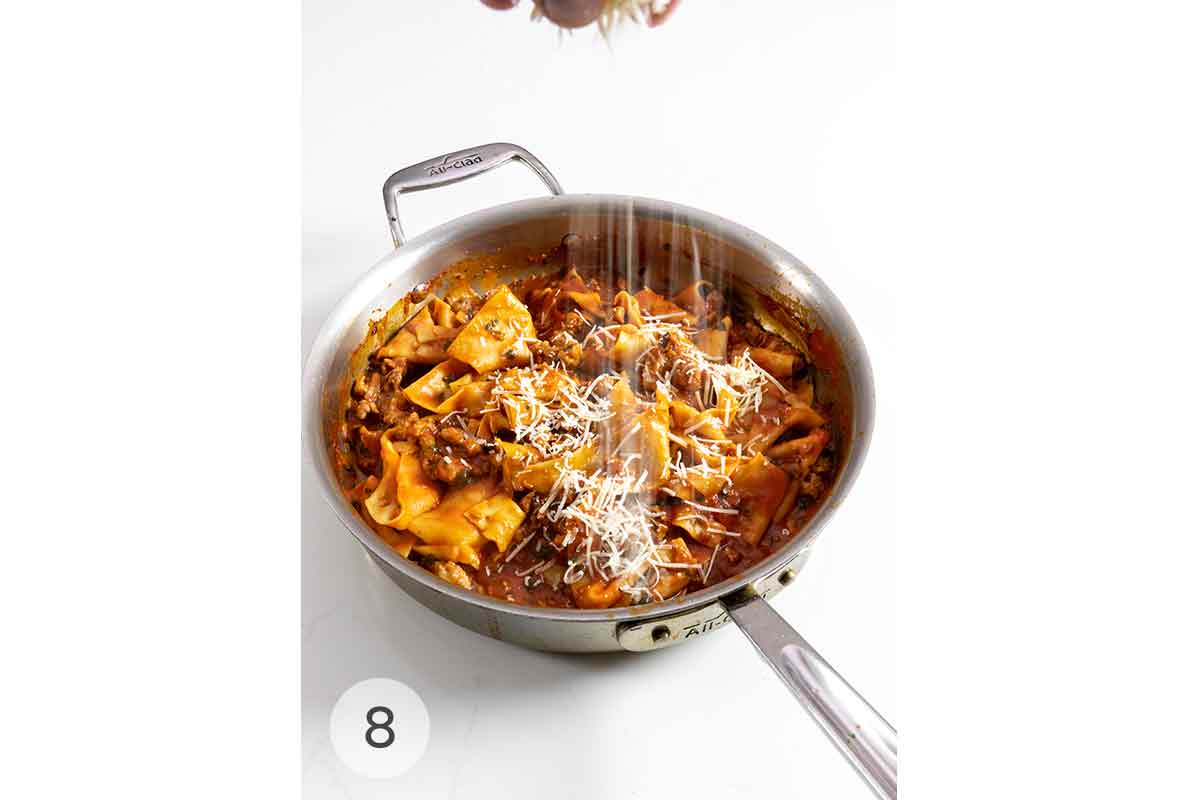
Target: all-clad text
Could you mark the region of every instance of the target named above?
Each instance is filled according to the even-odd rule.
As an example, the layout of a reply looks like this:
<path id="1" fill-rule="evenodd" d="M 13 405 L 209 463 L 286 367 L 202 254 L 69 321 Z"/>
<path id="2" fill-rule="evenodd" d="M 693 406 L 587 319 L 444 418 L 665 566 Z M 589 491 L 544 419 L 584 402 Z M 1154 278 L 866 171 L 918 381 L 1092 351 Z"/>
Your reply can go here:
<path id="1" fill-rule="evenodd" d="M 461 168 L 482 162 L 482 157 L 478 154 L 471 154 L 457 159 L 450 163 L 445 158 L 442 163 L 427 168 L 430 176 L 438 175 L 453 169 Z"/>

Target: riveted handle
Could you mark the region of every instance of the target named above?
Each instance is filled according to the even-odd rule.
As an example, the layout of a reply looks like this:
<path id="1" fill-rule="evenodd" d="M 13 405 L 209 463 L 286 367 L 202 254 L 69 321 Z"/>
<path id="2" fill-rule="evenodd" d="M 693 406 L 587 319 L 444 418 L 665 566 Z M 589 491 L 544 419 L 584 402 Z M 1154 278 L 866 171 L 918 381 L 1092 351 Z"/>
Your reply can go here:
<path id="1" fill-rule="evenodd" d="M 401 194 L 441 187 L 479 175 L 511 161 L 523 163 L 541 178 L 554 196 L 564 193 L 557 180 L 542 163 L 525 149 L 511 143 L 491 143 L 442 155 L 402 169 L 392 174 L 386 181 L 383 188 L 384 201 L 393 240 L 397 248 L 404 244 L 405 236 L 397 213 L 397 199 Z"/>
<path id="2" fill-rule="evenodd" d="M 878 797 L 884 800 L 895 800 L 897 795 L 898 749 L 895 729 L 825 661 L 815 649 L 802 637 L 760 596 L 746 596 L 722 601 L 729 615 L 851 765 L 856 769 Z"/>

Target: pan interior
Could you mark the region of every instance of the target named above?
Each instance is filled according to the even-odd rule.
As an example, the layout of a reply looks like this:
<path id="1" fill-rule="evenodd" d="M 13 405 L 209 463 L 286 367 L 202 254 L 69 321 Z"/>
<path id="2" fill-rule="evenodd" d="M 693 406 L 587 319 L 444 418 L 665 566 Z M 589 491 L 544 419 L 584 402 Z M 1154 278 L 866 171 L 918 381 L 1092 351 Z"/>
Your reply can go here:
<path id="1" fill-rule="evenodd" d="M 308 448 L 328 497 L 342 521 L 375 556 L 434 589 L 501 612 L 557 619 L 636 620 L 698 607 L 779 570 L 807 547 L 843 498 L 858 469 L 868 441 L 873 414 L 873 388 L 866 353 L 848 314 L 821 280 L 793 256 L 754 232 L 712 214 L 661 201 L 615 196 L 566 195 L 507 204 L 459 218 L 415 238 L 377 264 L 341 301 L 316 339 L 305 376 Z M 805 332 L 817 331 L 827 353 L 814 377 L 818 399 L 835 408 L 833 424 L 840 460 L 831 490 L 802 533 L 770 557 L 719 585 L 666 602 L 608 610 L 546 609 L 514 605 L 453 587 L 390 550 L 362 523 L 337 486 L 327 448 L 346 402 L 351 378 L 362 370 L 373 343 L 363 344 L 374 321 L 379 339 L 391 334 L 381 322 L 394 302 L 425 282 L 436 292 L 460 274 L 485 284 L 558 269 L 564 261 L 625 279 L 630 286 L 650 284 L 669 294 L 701 278 L 730 291 L 747 304 L 761 324 L 797 345 L 806 345 Z"/>

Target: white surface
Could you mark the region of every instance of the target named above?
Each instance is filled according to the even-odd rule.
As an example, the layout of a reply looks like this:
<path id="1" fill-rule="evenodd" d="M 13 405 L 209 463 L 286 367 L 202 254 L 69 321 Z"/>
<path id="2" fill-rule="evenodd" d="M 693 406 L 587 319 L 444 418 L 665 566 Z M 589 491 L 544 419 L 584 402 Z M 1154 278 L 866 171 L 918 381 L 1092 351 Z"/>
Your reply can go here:
<path id="1" fill-rule="evenodd" d="M 391 246 L 379 194 L 390 171 L 444 152 L 494 140 L 518 143 L 542 159 L 569 191 L 619 192 L 660 197 L 704 208 L 749 226 L 789 249 L 821 274 L 853 314 L 874 359 L 880 413 L 871 454 L 853 493 L 823 535 L 800 579 L 774 602 L 784 615 L 904 734 L 896 711 L 894 594 L 895 366 L 891 209 L 879 177 L 890 159 L 892 10 L 890 2 L 826 0 L 779 6 L 771 16 L 721 11 L 716 3 L 687 2 L 667 25 L 655 31 L 623 29 L 609 50 L 590 30 L 559 43 L 549 26 L 528 23 L 525 11 L 496 13 L 471 0 L 442 2 L 309 0 L 304 7 L 303 198 L 304 210 L 303 332 L 305 351 L 334 301 Z M 650 655 L 579 658 L 529 652 L 458 628 L 416 604 L 383 577 L 325 507 L 306 468 L 303 479 L 303 763 L 305 797 L 713 797 L 753 791 L 861 800 L 868 791 L 732 625 L 693 643 Z M 407 775 L 383 782 L 359 778 L 337 762 L 328 739 L 330 707 L 348 686 L 370 677 L 393 677 L 415 688 L 429 708 L 432 732 L 426 755 Z M 402 220 L 411 234 L 479 207 L 544 192 L 533 174 L 514 164 L 470 182 L 401 199 Z"/>

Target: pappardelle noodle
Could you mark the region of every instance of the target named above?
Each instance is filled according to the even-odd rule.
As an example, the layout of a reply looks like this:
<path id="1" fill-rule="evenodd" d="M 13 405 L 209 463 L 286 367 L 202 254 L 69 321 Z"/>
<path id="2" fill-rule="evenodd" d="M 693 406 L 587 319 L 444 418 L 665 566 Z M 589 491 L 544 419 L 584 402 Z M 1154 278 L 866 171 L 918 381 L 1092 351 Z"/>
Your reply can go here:
<path id="1" fill-rule="evenodd" d="M 426 289 L 408 294 L 388 314 L 404 324 L 368 357 L 363 373 L 353 378 L 334 449 L 348 497 L 364 521 L 393 549 L 453 585 L 519 604 L 596 609 L 660 601 L 718 583 L 765 558 L 796 535 L 827 492 L 838 461 L 828 407 L 815 403 L 810 352 L 764 329 L 735 299 L 702 280 L 666 297 L 645 286 L 608 285 L 565 269 L 479 292 L 463 278 L 438 296 Z"/>

